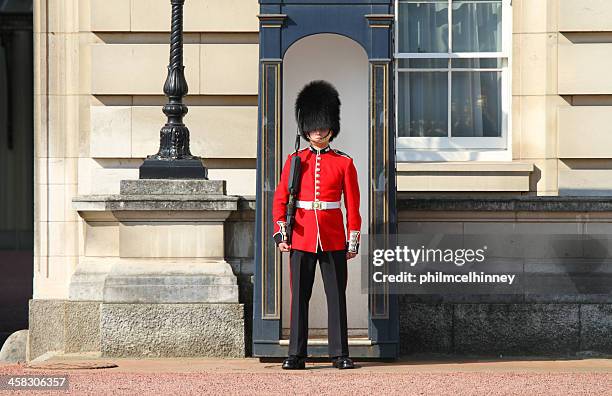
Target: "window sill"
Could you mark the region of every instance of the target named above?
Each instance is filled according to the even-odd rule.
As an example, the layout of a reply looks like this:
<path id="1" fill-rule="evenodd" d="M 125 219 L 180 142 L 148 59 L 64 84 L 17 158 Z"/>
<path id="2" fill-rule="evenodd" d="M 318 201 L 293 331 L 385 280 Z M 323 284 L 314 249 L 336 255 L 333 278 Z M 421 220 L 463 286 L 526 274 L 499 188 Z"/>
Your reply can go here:
<path id="1" fill-rule="evenodd" d="M 429 150 L 423 150 L 409 149 L 398 145 L 396 149 L 396 161 L 398 162 L 439 162 L 443 161 L 454 162 L 463 162 L 461 161 L 476 162 L 480 161 L 487 162 L 512 162 L 512 152 L 510 148 L 502 150 L 496 149 L 469 149 L 465 148 L 452 150 L 435 149 Z"/>
<path id="2" fill-rule="evenodd" d="M 451 162 L 446 161 L 442 162 L 404 162 L 396 164 L 397 180 L 397 191 L 402 192 L 427 191 L 467 191 L 478 192 L 482 191 L 491 192 L 528 192 L 530 175 L 534 168 L 532 163 L 513 161 L 485 161 Z"/>

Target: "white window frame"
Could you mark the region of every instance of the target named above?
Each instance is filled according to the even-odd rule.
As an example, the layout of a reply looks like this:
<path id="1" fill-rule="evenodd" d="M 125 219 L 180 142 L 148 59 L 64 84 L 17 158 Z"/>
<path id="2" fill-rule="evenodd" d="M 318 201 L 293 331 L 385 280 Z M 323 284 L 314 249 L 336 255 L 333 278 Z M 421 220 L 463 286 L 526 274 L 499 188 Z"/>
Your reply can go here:
<path id="1" fill-rule="evenodd" d="M 420 0 L 395 0 L 395 20 L 393 33 L 394 47 L 394 93 L 396 144 L 396 161 L 466 161 L 470 160 L 491 161 L 512 161 L 512 141 L 511 137 L 512 123 L 511 110 L 512 94 L 511 90 L 512 78 L 512 0 L 502 0 L 502 52 L 418 53 L 399 53 L 398 33 L 399 29 L 399 3 L 420 3 Z M 452 68 L 457 71 L 501 71 L 501 95 L 502 129 L 501 137 L 398 137 L 398 88 L 399 72 L 409 72 L 399 68 L 399 60 L 407 58 L 439 58 L 443 59 L 456 58 L 501 58 L 502 64 L 501 70 L 497 68 L 492 69 L 482 68 Z M 451 72 L 448 68 L 409 69 L 413 71 L 446 71 L 448 76 L 448 101 L 452 99 Z M 452 0 L 449 3 L 448 20 L 449 26 L 452 27 Z M 451 134 L 451 109 L 448 103 L 448 133 Z M 449 28 L 449 45 L 452 49 L 452 28 Z"/>

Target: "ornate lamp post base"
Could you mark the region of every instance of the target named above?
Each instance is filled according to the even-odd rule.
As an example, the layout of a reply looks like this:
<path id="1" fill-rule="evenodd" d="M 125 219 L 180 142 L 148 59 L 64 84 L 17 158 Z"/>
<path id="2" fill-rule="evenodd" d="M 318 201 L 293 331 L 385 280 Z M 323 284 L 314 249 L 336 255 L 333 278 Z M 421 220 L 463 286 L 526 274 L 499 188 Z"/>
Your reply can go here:
<path id="1" fill-rule="evenodd" d="M 139 169 L 139 179 L 207 179 L 207 170 L 199 159 L 189 159 L 171 160 L 151 159 L 147 158 Z"/>

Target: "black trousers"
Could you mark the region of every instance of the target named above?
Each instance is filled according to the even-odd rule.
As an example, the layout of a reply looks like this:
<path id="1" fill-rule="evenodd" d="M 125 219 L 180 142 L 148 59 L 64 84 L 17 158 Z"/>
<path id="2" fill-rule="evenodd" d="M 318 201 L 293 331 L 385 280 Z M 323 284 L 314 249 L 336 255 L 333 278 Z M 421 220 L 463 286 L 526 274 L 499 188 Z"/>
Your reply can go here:
<path id="1" fill-rule="evenodd" d="M 330 357 L 349 356 L 346 302 L 347 269 L 346 250 L 328 251 L 321 251 L 319 247 L 317 253 L 308 252 L 294 249 L 290 250 L 290 269 L 291 299 L 290 334 L 289 355 L 295 355 L 303 357 L 307 357 L 308 322 L 309 304 L 315 276 L 316 263 L 319 262 L 326 295 L 328 312 L 328 345 Z"/>

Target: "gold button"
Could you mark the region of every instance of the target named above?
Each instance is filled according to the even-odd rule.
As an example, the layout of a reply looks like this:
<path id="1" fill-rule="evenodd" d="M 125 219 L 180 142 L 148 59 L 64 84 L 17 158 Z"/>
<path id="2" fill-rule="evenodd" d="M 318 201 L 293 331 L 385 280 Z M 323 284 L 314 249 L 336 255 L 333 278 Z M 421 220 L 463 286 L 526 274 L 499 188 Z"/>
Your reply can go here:
<path id="1" fill-rule="evenodd" d="M 315 194 L 317 195 L 320 195 L 320 192 L 318 191 L 317 190 Z"/>

